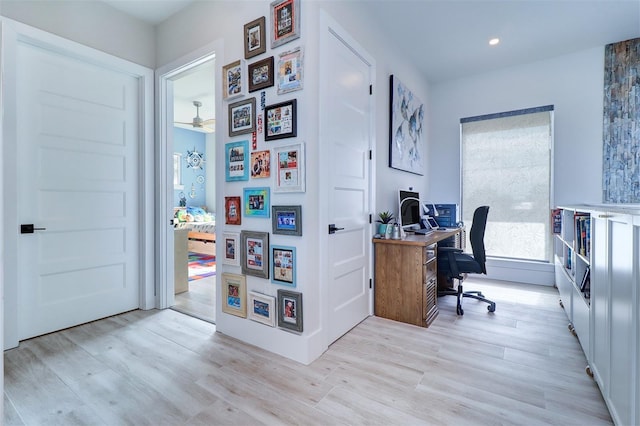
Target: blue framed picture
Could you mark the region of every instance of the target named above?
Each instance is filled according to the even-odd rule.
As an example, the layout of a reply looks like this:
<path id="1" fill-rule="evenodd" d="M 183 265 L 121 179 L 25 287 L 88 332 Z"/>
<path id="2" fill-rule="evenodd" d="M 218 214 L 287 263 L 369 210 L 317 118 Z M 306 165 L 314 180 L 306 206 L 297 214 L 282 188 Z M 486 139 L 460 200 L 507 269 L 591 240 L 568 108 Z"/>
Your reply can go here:
<path id="1" fill-rule="evenodd" d="M 285 246 L 281 246 L 271 245 L 272 255 L 272 268 L 271 279 L 272 283 L 280 284 L 295 287 L 296 285 L 296 251 L 295 247 Z"/>
<path id="2" fill-rule="evenodd" d="M 272 206 L 272 232 L 275 234 L 279 234 L 301 236 L 302 234 L 302 224 L 301 205 L 293 205 L 291 206 Z"/>
<path id="3" fill-rule="evenodd" d="M 244 140 L 246 141 L 233 142 L 225 144 L 225 173 L 226 181 L 245 181 L 249 180 L 249 140 Z"/>
<path id="4" fill-rule="evenodd" d="M 243 192 L 244 196 L 244 213 L 245 217 L 255 217 L 270 218 L 270 191 L 269 187 L 261 187 L 259 188 L 244 188 Z"/>

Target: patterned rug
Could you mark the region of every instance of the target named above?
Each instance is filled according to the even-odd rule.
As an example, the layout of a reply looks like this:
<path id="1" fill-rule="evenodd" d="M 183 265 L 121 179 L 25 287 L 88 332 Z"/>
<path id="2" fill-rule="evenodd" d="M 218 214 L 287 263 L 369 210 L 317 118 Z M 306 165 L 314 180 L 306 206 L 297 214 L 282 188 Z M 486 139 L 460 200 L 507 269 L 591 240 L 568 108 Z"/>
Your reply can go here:
<path id="1" fill-rule="evenodd" d="M 214 275 L 216 271 L 216 260 L 215 256 L 191 252 L 189 254 L 189 265 L 188 269 L 189 281 L 196 280 Z"/>

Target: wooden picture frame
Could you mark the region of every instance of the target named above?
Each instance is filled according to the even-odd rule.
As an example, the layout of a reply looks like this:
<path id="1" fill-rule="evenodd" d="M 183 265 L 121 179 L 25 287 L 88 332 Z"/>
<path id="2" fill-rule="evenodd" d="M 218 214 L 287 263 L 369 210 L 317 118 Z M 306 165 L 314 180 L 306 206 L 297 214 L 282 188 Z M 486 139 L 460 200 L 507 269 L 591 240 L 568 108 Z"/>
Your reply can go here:
<path id="1" fill-rule="evenodd" d="M 234 266 L 240 266 L 240 252 L 239 247 L 240 235 L 239 233 L 225 232 L 223 235 L 223 245 L 224 249 L 223 254 L 223 264 Z"/>
<path id="2" fill-rule="evenodd" d="M 270 87 L 274 85 L 274 57 L 272 56 L 248 65 L 248 87 L 249 92 L 253 92 L 259 90 Z"/>
<path id="3" fill-rule="evenodd" d="M 289 246 L 271 245 L 271 283 L 284 285 L 292 287 L 296 287 L 296 248 Z"/>
<path id="4" fill-rule="evenodd" d="M 297 100 L 293 99 L 288 101 L 275 104 L 265 107 L 264 115 L 265 131 L 265 141 L 275 140 L 297 136 Z"/>
<path id="5" fill-rule="evenodd" d="M 247 231 L 243 230 L 240 234 L 241 244 L 240 243 L 241 265 L 242 273 L 245 274 L 267 279 L 269 278 L 269 234 L 265 232 L 261 232 Z"/>
<path id="6" fill-rule="evenodd" d="M 389 146 L 389 167 L 424 176 L 426 158 L 425 129 L 423 128 L 425 111 L 424 105 L 417 96 L 413 93 L 395 76 L 391 74 L 390 79 L 390 123 Z"/>
<path id="7" fill-rule="evenodd" d="M 278 315 L 278 327 L 289 330 L 301 333 L 303 330 L 303 316 L 302 293 L 282 289 L 278 289 L 277 293 Z"/>
<path id="8" fill-rule="evenodd" d="M 243 96 L 246 90 L 246 74 L 244 60 L 237 60 L 222 67 L 222 92 L 224 100 L 231 100 Z"/>
<path id="9" fill-rule="evenodd" d="M 261 151 L 257 151 L 251 152 L 250 170 L 251 178 L 255 179 L 262 178 L 266 178 L 270 177 L 271 155 L 270 150 L 263 150 Z"/>
<path id="10" fill-rule="evenodd" d="M 284 52 L 279 55 L 277 71 L 277 92 L 279 95 L 303 89 L 303 61 L 304 57 L 302 48 L 299 47 L 289 51 Z"/>
<path id="11" fill-rule="evenodd" d="M 228 116 L 229 136 L 231 137 L 254 132 L 256 128 L 256 102 L 255 98 L 251 98 L 230 104 L 228 105 Z"/>
<path id="12" fill-rule="evenodd" d="M 222 273 L 222 311 L 226 313 L 244 318 L 247 316 L 246 295 L 246 277 L 242 275 L 229 273 Z"/>
<path id="13" fill-rule="evenodd" d="M 244 25 L 244 56 L 246 60 L 250 58 L 266 52 L 266 18 L 263 16 Z"/>
<path id="14" fill-rule="evenodd" d="M 277 47 L 300 37 L 300 0 L 276 0 L 270 4 L 271 38 L 271 48 Z"/>
<path id="15" fill-rule="evenodd" d="M 233 142 L 225 144 L 225 179 L 227 182 L 236 181 L 245 181 L 249 180 L 249 140 Z"/>
<path id="16" fill-rule="evenodd" d="M 249 292 L 248 311 L 248 318 L 271 327 L 276 327 L 276 319 L 277 313 L 275 296 L 272 296 L 255 292 Z"/>
<path id="17" fill-rule="evenodd" d="M 278 147 L 273 149 L 273 155 L 275 163 L 275 180 L 274 193 L 291 192 L 305 192 L 305 147 L 304 143 Z"/>
<path id="18" fill-rule="evenodd" d="M 269 218 L 270 214 L 270 187 L 257 187 L 255 188 L 243 188 L 244 210 L 244 217 L 256 217 Z"/>
<path id="19" fill-rule="evenodd" d="M 289 205 L 287 206 L 272 206 L 272 233 L 285 235 L 302 236 L 302 224 L 301 205 Z"/>
<path id="20" fill-rule="evenodd" d="M 230 225 L 241 225 L 242 212 L 241 205 L 241 197 L 237 196 L 226 196 L 225 199 L 225 224 Z"/>

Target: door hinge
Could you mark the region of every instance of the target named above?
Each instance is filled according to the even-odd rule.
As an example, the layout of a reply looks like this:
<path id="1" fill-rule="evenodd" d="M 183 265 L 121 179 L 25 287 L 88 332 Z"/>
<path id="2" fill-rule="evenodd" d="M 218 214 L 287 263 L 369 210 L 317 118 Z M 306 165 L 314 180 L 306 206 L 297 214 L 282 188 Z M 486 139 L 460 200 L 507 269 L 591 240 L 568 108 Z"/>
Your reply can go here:
<path id="1" fill-rule="evenodd" d="M 371 225 L 372 221 L 372 214 L 369 214 L 369 222 Z"/>
<path id="2" fill-rule="evenodd" d="M 369 150 L 369 160 L 372 160 L 372 150 Z"/>
<path id="3" fill-rule="evenodd" d="M 372 280 L 370 277 L 369 282 L 369 288 L 372 289 Z"/>
<path id="4" fill-rule="evenodd" d="M 369 87 L 369 94 L 372 95 L 373 93 L 373 89 L 371 84 Z"/>

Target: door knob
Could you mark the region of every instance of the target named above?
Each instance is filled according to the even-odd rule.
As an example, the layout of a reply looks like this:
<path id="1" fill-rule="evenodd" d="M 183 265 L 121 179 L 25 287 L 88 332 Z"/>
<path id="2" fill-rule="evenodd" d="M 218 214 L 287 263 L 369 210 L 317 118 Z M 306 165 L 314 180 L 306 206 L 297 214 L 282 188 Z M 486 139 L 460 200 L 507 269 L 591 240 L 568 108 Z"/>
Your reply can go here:
<path id="1" fill-rule="evenodd" d="M 335 227 L 337 226 L 334 224 L 329 224 L 328 226 L 329 234 L 333 234 L 337 231 L 342 230 L 344 230 L 344 228 Z"/>
<path id="2" fill-rule="evenodd" d="M 35 230 L 36 231 L 43 231 L 47 229 L 45 228 L 37 228 L 32 224 L 21 224 L 20 227 L 20 233 L 23 234 L 33 234 Z"/>

